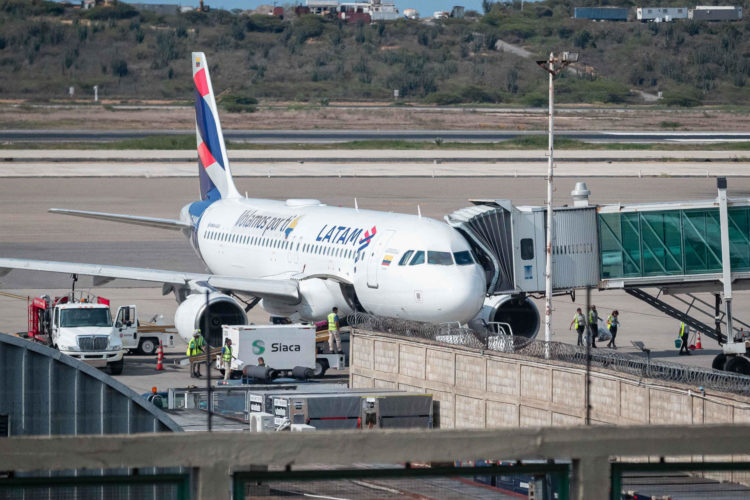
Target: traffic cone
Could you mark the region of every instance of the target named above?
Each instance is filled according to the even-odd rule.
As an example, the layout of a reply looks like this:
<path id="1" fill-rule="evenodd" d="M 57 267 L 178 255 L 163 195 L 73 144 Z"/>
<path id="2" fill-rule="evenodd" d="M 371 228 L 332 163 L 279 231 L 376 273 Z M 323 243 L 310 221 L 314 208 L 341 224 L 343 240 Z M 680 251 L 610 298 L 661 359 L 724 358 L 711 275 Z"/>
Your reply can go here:
<path id="1" fill-rule="evenodd" d="M 157 351 L 157 360 L 156 371 L 160 371 L 164 370 L 163 363 L 163 355 L 164 357 L 162 343 L 161 340 L 158 348 Z"/>
<path id="2" fill-rule="evenodd" d="M 696 350 L 701 349 L 703 349 L 701 340 L 701 336 L 700 331 L 697 331 L 697 339 L 695 347 Z"/>

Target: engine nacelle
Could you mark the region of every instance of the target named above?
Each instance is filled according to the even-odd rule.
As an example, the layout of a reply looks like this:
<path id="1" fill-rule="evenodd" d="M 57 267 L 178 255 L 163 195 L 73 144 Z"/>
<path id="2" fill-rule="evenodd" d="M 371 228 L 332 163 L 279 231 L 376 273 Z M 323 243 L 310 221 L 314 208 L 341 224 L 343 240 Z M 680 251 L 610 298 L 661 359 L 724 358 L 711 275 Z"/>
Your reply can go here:
<path id="1" fill-rule="evenodd" d="M 315 321 L 325 319 L 334 306 L 339 308 L 339 317 L 350 314 L 354 311 L 349 304 L 349 300 L 343 295 L 341 285 L 336 281 L 329 279 L 323 279 L 314 278 L 299 281 L 300 303 L 292 304 L 265 299 L 261 302 L 263 309 L 275 316 L 287 317 L 293 320 Z"/>
<path id="2" fill-rule="evenodd" d="M 201 329 L 206 342 L 212 347 L 222 346 L 222 325 L 247 325 L 247 316 L 242 305 L 232 297 L 218 292 L 211 292 L 208 297 L 208 308 L 205 294 L 191 294 L 179 305 L 175 313 L 175 326 L 181 338 L 187 342 L 191 341 L 194 329 Z M 207 312 L 209 322 L 208 331 L 206 331 L 206 318 Z"/>
<path id="3" fill-rule="evenodd" d="M 522 337 L 533 340 L 539 332 L 540 326 L 540 315 L 538 309 L 531 299 L 526 297 L 507 295 L 499 295 L 486 298 L 483 306 L 479 313 L 470 324 L 478 320 L 482 320 L 489 323 L 494 322 L 507 323 L 511 326 L 514 337 Z"/>

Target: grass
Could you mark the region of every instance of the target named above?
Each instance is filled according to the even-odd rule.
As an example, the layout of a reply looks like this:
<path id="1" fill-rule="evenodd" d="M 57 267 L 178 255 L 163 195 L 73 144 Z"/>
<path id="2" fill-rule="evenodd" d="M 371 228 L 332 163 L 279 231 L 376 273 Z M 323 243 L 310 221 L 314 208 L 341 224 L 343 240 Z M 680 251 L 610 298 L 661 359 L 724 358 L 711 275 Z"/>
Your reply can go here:
<path id="1" fill-rule="evenodd" d="M 496 142 L 447 142 L 443 140 L 423 141 L 388 140 L 365 140 L 336 143 L 315 144 L 305 143 L 284 143 L 262 144 L 226 141 L 227 150 L 236 150 L 347 150 L 379 149 L 386 150 L 512 150 L 547 149 L 547 138 L 544 134 Z M 0 149 L 52 150 L 57 149 L 102 150 L 191 150 L 196 148 L 195 137 L 191 134 L 179 135 L 157 136 L 108 142 L 63 142 L 45 143 L 20 142 L 0 144 Z M 671 150 L 678 149 L 685 150 L 750 151 L 750 141 L 701 144 L 671 144 L 651 143 L 647 144 L 633 143 L 589 143 L 575 139 L 559 138 L 555 142 L 555 149 L 572 150 Z"/>

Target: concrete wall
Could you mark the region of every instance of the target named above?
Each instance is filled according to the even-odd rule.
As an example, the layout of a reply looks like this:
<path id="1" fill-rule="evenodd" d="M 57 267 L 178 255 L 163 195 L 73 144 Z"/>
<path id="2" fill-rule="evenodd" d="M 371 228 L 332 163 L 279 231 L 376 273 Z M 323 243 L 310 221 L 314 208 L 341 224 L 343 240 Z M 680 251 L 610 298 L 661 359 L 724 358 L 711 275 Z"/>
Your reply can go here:
<path id="1" fill-rule="evenodd" d="M 383 387 L 430 393 L 439 403 L 436 425 L 448 429 L 583 425 L 585 418 L 585 369 L 580 366 L 555 361 L 547 362 L 523 356 L 477 350 L 459 346 L 449 346 L 425 340 L 357 330 L 352 336 L 350 378 L 352 388 Z M 661 381 L 641 379 L 612 371 L 592 370 L 590 397 L 592 423 L 617 425 L 652 424 L 750 423 L 750 398 L 708 391 L 705 397 L 690 392 L 688 387 Z"/>

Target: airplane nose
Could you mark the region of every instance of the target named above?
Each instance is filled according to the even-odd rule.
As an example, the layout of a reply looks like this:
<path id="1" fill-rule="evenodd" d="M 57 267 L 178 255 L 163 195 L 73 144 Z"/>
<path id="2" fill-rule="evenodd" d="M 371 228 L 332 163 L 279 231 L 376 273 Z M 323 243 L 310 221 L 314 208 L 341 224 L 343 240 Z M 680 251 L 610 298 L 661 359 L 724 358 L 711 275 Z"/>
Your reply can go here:
<path id="1" fill-rule="evenodd" d="M 486 286 L 484 275 L 480 269 L 463 269 L 452 277 L 450 286 L 445 287 L 440 296 L 439 304 L 436 304 L 443 321 L 457 321 L 465 323 L 476 317 L 482 306 L 485 298 Z"/>

